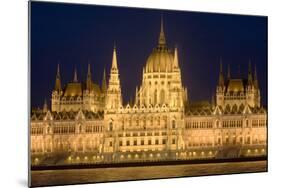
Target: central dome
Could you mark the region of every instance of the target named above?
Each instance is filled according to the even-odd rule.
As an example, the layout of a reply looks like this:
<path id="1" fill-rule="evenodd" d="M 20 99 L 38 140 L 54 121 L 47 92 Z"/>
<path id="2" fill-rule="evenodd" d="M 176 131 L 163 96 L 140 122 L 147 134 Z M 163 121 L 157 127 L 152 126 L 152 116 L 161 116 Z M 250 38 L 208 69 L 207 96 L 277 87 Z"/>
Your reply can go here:
<path id="1" fill-rule="evenodd" d="M 146 64 L 145 71 L 148 72 L 167 72 L 165 71 L 171 72 L 173 67 L 173 61 L 174 57 L 172 51 L 167 48 L 166 43 L 163 26 L 163 19 L 161 19 L 161 29 L 158 42 L 158 46 L 157 47 L 153 49 L 153 51 L 148 58 Z"/>
<path id="2" fill-rule="evenodd" d="M 173 63 L 173 53 L 167 48 L 158 46 L 158 47 L 154 49 L 152 53 L 148 58 L 146 64 L 146 72 L 166 72 L 166 71 L 170 72 L 172 71 Z"/>

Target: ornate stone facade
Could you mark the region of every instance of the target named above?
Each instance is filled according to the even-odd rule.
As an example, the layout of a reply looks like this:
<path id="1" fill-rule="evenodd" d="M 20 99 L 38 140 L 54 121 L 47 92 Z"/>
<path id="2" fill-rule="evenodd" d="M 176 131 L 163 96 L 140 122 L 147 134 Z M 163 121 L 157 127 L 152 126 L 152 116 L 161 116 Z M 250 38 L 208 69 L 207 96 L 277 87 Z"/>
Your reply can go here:
<path id="1" fill-rule="evenodd" d="M 182 85 L 180 65 L 178 59 L 177 49 L 171 50 L 167 47 L 164 33 L 163 22 L 161 22 L 161 30 L 157 46 L 149 57 L 143 70 L 143 76 L 141 86 L 136 88 L 134 104 L 123 104 L 117 59 L 117 50 L 114 46 L 108 88 L 106 84 L 105 73 L 101 88 L 92 82 L 90 64 L 88 68 L 86 83 L 78 82 L 76 70 L 73 81 L 62 88 L 60 78 L 60 71 L 58 67 L 54 91 L 52 93 L 52 105 L 50 111 L 45 104 L 43 110 L 34 110 L 31 115 L 31 148 L 33 164 L 53 164 L 101 162 L 118 162 L 185 159 L 212 158 L 223 158 L 249 156 L 261 156 L 266 155 L 267 141 L 267 111 L 261 106 L 259 89 L 256 68 L 253 78 L 250 63 L 247 79 L 237 78 L 231 78 L 229 69 L 225 80 L 221 64 L 215 100 L 210 104 L 209 102 L 191 103 L 188 99 L 187 88 Z M 51 160 L 58 158 L 55 162 Z"/>

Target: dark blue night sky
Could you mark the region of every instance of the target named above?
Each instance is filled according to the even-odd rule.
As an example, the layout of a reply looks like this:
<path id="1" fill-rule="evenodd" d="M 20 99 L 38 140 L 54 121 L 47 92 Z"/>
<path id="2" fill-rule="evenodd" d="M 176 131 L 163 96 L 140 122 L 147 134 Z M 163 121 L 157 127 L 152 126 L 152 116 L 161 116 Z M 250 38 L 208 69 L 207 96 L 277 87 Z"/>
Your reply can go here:
<path id="1" fill-rule="evenodd" d="M 87 63 L 91 63 L 94 82 L 101 83 L 104 67 L 109 74 L 111 64 L 114 41 L 116 42 L 118 63 L 123 96 L 125 101 L 134 96 L 135 87 L 141 83 L 142 70 L 150 53 L 157 44 L 160 27 L 161 13 L 164 17 L 164 26 L 167 43 L 170 48 L 178 47 L 179 61 L 182 73 L 183 84 L 188 87 L 189 97 L 191 101 L 210 100 L 215 91 L 218 78 L 220 56 L 222 58 L 225 74 L 227 69 L 227 64 L 230 64 L 232 77 L 237 77 L 239 73 L 246 78 L 249 59 L 251 59 L 252 65 L 257 67 L 263 105 L 267 106 L 267 18 L 259 16 L 247 16 L 203 13 L 195 12 L 182 12 L 161 10 L 126 8 L 72 4 L 32 2 L 31 7 L 31 97 L 32 107 L 42 106 L 46 97 L 50 105 L 51 92 L 54 87 L 57 63 L 60 63 L 62 82 L 65 83 L 72 80 L 74 68 L 77 67 L 78 73 L 78 79 L 84 81 L 86 77 Z"/>

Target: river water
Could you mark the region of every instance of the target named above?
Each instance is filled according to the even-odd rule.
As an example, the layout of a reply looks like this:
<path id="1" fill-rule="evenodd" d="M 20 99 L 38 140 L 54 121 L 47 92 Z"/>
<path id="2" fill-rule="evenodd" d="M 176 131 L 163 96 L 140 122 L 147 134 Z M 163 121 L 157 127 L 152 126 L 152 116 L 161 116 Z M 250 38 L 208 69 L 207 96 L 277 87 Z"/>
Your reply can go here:
<path id="1" fill-rule="evenodd" d="M 193 164 L 158 166 L 129 167 L 109 168 L 78 169 L 64 170 L 51 170 L 31 171 L 31 182 L 32 186 L 58 185 L 67 184 L 92 183 L 114 181 L 135 180 L 146 179 L 169 178 L 175 177 L 194 176 L 217 174 L 246 173 L 244 172 L 262 172 L 267 171 L 267 161 L 255 161 L 251 162 L 238 162 L 222 163 L 200 164 Z"/>

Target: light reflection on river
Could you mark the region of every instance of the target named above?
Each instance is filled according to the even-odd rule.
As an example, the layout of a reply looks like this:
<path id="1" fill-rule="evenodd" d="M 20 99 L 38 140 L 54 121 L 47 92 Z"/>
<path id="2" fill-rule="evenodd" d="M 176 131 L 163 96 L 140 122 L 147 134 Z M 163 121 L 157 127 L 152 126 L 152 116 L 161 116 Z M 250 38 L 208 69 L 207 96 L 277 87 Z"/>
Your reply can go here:
<path id="1" fill-rule="evenodd" d="M 82 183 L 88 183 L 125 180 L 148 179 L 174 177 L 193 176 L 204 175 L 229 173 L 252 172 L 259 172 L 266 171 L 267 169 L 266 161 L 256 161 L 252 162 L 239 162 L 223 163 L 201 164 L 174 165 L 172 166 L 157 166 L 135 167 L 109 168 L 82 169 L 64 170 L 54 170 L 36 171 L 32 171 L 31 175 L 32 181 L 32 186 L 49 185 L 73 184 Z"/>

